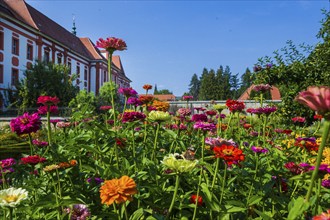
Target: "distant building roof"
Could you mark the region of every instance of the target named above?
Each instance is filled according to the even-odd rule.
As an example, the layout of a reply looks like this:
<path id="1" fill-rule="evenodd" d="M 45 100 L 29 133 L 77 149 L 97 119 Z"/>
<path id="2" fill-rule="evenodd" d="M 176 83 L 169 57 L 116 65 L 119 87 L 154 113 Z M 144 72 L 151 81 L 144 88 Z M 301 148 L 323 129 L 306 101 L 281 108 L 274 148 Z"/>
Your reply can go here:
<path id="1" fill-rule="evenodd" d="M 155 98 L 160 100 L 161 101 L 175 101 L 176 99 L 175 95 L 171 94 L 157 94 L 159 95 L 154 95 Z"/>

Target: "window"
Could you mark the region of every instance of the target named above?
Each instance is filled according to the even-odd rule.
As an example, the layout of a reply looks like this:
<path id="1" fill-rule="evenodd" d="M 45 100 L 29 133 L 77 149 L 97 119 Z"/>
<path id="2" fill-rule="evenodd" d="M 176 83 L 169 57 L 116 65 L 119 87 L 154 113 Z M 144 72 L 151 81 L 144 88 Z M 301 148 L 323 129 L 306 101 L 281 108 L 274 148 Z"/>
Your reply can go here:
<path id="1" fill-rule="evenodd" d="M 4 32 L 1 31 L 0 34 L 0 50 L 4 50 Z"/>
<path id="2" fill-rule="evenodd" d="M 0 83 L 3 83 L 4 81 L 4 72 L 3 65 L 0 65 Z"/>
<path id="3" fill-rule="evenodd" d="M 19 55 L 19 39 L 14 37 L 12 39 L 12 54 Z"/>
<path id="4" fill-rule="evenodd" d="M 45 49 L 44 54 L 44 60 L 47 64 L 50 60 L 50 55 L 49 51 L 46 51 Z"/>
<path id="5" fill-rule="evenodd" d="M 106 77 L 107 75 L 105 70 L 103 73 L 103 78 L 105 83 L 106 81 Z"/>
<path id="6" fill-rule="evenodd" d="M 57 63 L 60 64 L 62 63 L 62 56 L 58 55 L 57 58 Z"/>
<path id="7" fill-rule="evenodd" d="M 33 46 L 30 44 L 28 44 L 27 47 L 27 59 L 29 60 L 33 60 Z"/>
<path id="8" fill-rule="evenodd" d="M 76 83 L 79 84 L 80 80 L 79 81 L 80 77 L 80 69 L 79 62 L 76 67 L 76 72 L 77 76 Z"/>
<path id="9" fill-rule="evenodd" d="M 11 84 L 12 86 L 16 86 L 18 82 L 19 77 L 18 73 L 18 69 L 14 69 L 13 67 L 12 72 L 12 77 Z"/>
<path id="10" fill-rule="evenodd" d="M 71 64 L 71 60 L 70 62 L 69 60 L 67 65 L 69 70 L 68 74 L 71 75 L 71 68 L 72 70 Z"/>
<path id="11" fill-rule="evenodd" d="M 84 88 L 87 89 L 88 85 L 88 72 L 86 67 L 85 66 L 84 73 Z"/>

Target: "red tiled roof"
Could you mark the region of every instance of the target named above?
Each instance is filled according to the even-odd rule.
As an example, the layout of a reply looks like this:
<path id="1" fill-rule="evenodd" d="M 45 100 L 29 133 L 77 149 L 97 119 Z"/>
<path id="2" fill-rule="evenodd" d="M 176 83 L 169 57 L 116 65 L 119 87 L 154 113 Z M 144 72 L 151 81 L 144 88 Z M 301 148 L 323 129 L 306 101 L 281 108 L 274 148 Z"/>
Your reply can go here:
<path id="1" fill-rule="evenodd" d="M 155 98 L 160 100 L 161 101 L 175 101 L 175 96 L 172 94 L 157 94 L 159 95 L 154 95 Z"/>
<path id="2" fill-rule="evenodd" d="M 85 37 L 79 39 L 81 40 L 81 41 L 87 49 L 91 55 L 94 59 L 105 59 L 95 46 L 95 45 L 89 38 Z"/>
<path id="3" fill-rule="evenodd" d="M 121 56 L 116 55 L 112 57 L 112 61 L 114 65 L 115 65 L 121 70 L 124 72 L 120 57 Z"/>
<path id="4" fill-rule="evenodd" d="M 80 39 L 69 31 L 64 28 L 28 4 L 23 0 L 0 0 L 6 4 L 7 4 L 8 8 L 15 17 L 15 18 L 37 30 L 46 35 L 61 43 L 73 51 L 77 52 L 77 53 L 90 59 L 94 59 L 93 55 L 88 51 Z"/>

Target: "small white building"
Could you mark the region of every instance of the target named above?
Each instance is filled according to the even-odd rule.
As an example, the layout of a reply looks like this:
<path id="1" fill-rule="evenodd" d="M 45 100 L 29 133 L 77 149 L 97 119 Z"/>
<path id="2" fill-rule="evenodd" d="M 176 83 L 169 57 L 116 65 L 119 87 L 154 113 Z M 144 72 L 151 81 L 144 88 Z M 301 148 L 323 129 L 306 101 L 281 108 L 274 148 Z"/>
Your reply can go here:
<path id="1" fill-rule="evenodd" d="M 9 88 L 13 89 L 16 82 L 23 77 L 24 71 L 32 65 L 37 60 L 41 60 L 69 66 L 72 75 L 74 72 L 78 77 L 76 81 L 81 89 L 98 94 L 99 90 L 103 83 L 108 81 L 107 60 L 105 56 L 96 48 L 94 44 L 89 38 L 85 37 L 80 38 L 64 28 L 28 4 L 23 0 L 0 0 L 0 93 Z M 130 87 L 131 80 L 126 76 L 119 56 L 113 56 L 113 62 L 112 69 L 113 81 L 117 83 L 120 87 Z"/>

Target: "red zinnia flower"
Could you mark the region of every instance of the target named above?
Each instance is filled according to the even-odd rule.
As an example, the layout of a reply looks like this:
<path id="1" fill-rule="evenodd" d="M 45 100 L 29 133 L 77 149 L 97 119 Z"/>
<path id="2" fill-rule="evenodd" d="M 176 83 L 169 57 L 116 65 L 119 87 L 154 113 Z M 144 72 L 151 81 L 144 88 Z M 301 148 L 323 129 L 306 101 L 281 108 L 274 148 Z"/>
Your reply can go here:
<path id="1" fill-rule="evenodd" d="M 242 150 L 233 146 L 223 145 L 219 146 L 215 146 L 213 149 L 213 153 L 214 152 L 216 158 L 221 158 L 225 160 L 225 161 L 228 165 L 232 165 L 234 163 L 236 164 L 241 161 L 244 161 L 245 157 L 245 156 L 242 151 Z"/>
<path id="2" fill-rule="evenodd" d="M 228 99 L 226 102 L 226 105 L 229 109 L 229 111 L 235 113 L 233 112 L 238 112 L 242 111 L 245 107 L 245 106 L 244 102 L 242 102 L 235 100 Z"/>
<path id="3" fill-rule="evenodd" d="M 109 37 L 106 39 L 100 38 L 96 43 L 96 47 L 105 49 L 106 50 L 111 53 L 112 53 L 117 50 L 122 51 L 127 49 L 127 47 L 126 43 L 122 39 L 113 37 Z"/>
<path id="4" fill-rule="evenodd" d="M 197 204 L 198 206 L 202 206 L 203 204 L 203 200 L 202 196 L 198 196 L 197 198 L 197 195 L 193 194 L 192 196 L 191 194 L 190 201 L 191 204 L 196 204 L 196 198 L 197 200 Z"/>
<path id="5" fill-rule="evenodd" d="M 315 117 L 312 117 L 316 120 L 322 120 L 323 116 L 321 115 L 317 115 L 319 114 L 313 116 Z"/>
<path id="6" fill-rule="evenodd" d="M 41 157 L 38 155 L 31 155 L 33 156 L 29 156 L 22 158 L 21 159 L 21 160 L 23 164 L 27 164 L 36 165 L 36 164 L 46 162 L 46 158 L 42 157 Z"/>
<path id="7" fill-rule="evenodd" d="M 37 103 L 40 104 L 42 104 L 46 106 L 57 105 L 60 101 L 58 97 L 54 96 L 55 97 L 47 96 L 42 96 L 38 97 Z"/>
<path id="8" fill-rule="evenodd" d="M 152 89 L 152 85 L 148 84 L 144 84 L 146 85 L 143 85 L 143 89 L 147 90 L 147 91 L 151 89 Z"/>
<path id="9" fill-rule="evenodd" d="M 327 211 L 320 214 L 321 215 L 314 216 L 312 220 L 330 220 L 330 209 L 328 210 Z"/>

